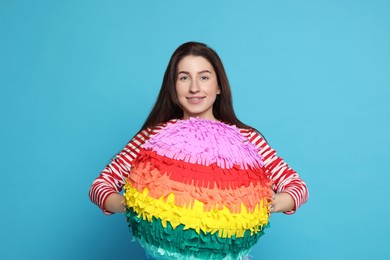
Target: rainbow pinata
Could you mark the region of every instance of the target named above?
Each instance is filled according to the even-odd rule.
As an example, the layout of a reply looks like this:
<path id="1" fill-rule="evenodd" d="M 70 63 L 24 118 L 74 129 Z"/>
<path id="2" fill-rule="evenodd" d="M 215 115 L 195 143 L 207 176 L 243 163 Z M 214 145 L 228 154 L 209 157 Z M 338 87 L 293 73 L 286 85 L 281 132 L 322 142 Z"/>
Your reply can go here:
<path id="1" fill-rule="evenodd" d="M 187 120 L 178 120 L 166 126 L 153 136 L 149 140 L 141 149 L 139 155 L 135 160 L 125 187 L 125 194 L 128 222 L 133 235 L 141 244 L 149 255 L 156 259 L 239 259 L 248 255 L 249 251 L 263 233 L 263 229 L 267 226 L 269 217 L 268 202 L 271 195 L 270 181 L 262 169 L 263 162 L 257 148 L 242 135 L 237 127 L 214 121 L 191 118 Z"/>

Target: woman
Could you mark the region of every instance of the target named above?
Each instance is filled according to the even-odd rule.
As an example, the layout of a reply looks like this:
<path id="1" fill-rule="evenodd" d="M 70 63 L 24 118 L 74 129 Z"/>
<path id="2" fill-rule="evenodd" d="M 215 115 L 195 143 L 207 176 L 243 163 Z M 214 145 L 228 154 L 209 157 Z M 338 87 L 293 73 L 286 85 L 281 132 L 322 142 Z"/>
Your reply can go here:
<path id="1" fill-rule="evenodd" d="M 228 80 L 222 63 L 217 53 L 203 43 L 189 42 L 180 46 L 173 54 L 167 67 L 157 101 L 140 131 L 106 167 L 92 185 L 89 198 L 107 214 L 126 212 L 128 222 L 134 236 L 151 256 L 157 259 L 239 259 L 247 257 L 251 248 L 263 233 L 263 229 L 267 226 L 270 213 L 281 212 L 292 214 L 308 199 L 308 192 L 306 186 L 297 173 L 288 166 L 269 146 L 263 137 L 253 128 L 243 123 L 236 117 L 232 104 L 232 97 Z M 124 196 L 119 193 L 124 186 L 125 190 Z"/>

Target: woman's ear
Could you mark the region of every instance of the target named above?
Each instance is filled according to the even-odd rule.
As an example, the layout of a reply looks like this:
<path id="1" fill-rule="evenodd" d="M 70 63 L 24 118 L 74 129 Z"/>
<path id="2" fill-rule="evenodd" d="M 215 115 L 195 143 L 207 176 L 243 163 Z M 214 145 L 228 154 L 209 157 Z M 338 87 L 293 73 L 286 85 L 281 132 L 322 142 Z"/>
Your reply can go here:
<path id="1" fill-rule="evenodd" d="M 221 93 L 220 87 L 219 89 L 218 87 L 217 94 L 217 95 Z"/>

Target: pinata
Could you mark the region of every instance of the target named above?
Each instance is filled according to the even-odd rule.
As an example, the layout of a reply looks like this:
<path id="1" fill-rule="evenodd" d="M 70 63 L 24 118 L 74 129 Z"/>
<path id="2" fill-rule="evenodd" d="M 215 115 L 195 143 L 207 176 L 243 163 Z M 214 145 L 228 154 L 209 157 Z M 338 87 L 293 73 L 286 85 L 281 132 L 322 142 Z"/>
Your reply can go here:
<path id="1" fill-rule="evenodd" d="M 247 139 L 236 126 L 228 125 L 222 122 L 196 118 L 191 118 L 186 120 L 178 120 L 168 124 L 151 137 L 140 149 L 139 156 L 133 161 L 130 174 L 125 185 L 125 199 L 127 219 L 131 232 L 150 256 L 156 259 L 239 259 L 245 257 L 263 233 L 269 222 L 269 202 L 272 195 L 271 182 L 262 168 L 264 164 L 258 148 Z"/>

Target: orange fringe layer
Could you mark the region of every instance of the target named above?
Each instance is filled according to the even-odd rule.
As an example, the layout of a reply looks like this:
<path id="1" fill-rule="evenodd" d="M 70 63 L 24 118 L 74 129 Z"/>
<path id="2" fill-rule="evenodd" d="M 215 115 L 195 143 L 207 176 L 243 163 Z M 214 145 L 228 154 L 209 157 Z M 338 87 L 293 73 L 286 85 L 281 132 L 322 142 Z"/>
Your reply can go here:
<path id="1" fill-rule="evenodd" d="M 188 207 L 192 208 L 195 200 L 203 203 L 206 212 L 216 209 L 220 210 L 225 206 L 232 213 L 240 213 L 243 204 L 248 212 L 253 212 L 255 208 L 259 206 L 259 203 L 266 205 L 272 195 L 271 187 L 271 183 L 260 168 L 257 173 L 249 170 L 235 168 L 227 170 L 214 166 L 214 167 L 191 164 L 162 157 L 151 151 L 145 151 L 140 156 L 144 161 L 138 161 L 135 163 L 129 178 L 127 182 L 141 193 L 146 188 L 150 193 L 147 195 L 155 199 L 166 198 L 171 194 L 174 194 L 174 204 L 181 207 Z M 202 179 L 203 176 L 208 176 L 207 180 Z M 223 189 L 217 187 L 224 187 Z"/>

